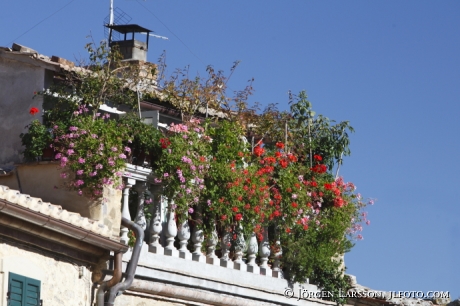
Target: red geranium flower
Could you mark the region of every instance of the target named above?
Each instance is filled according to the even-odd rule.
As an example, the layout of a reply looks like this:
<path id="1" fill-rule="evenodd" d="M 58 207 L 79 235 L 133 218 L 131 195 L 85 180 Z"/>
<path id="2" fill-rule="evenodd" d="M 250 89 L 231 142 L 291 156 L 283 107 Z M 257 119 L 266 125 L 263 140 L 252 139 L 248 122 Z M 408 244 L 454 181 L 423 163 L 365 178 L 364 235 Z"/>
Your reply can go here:
<path id="1" fill-rule="evenodd" d="M 281 159 L 280 164 L 282 168 L 286 168 L 288 165 L 288 161 L 286 160 L 282 160 Z"/>
<path id="2" fill-rule="evenodd" d="M 164 149 L 168 148 L 168 146 L 172 143 L 168 140 L 170 139 L 161 138 L 160 140 L 161 148 Z"/>
<path id="3" fill-rule="evenodd" d="M 38 113 L 39 111 L 39 109 L 35 107 L 31 107 L 33 108 L 30 108 L 29 113 L 32 115 L 34 115 Z"/>
<path id="4" fill-rule="evenodd" d="M 276 144 L 276 148 L 277 147 L 280 149 L 284 149 L 284 145 L 285 147 L 284 143 L 280 142 L 277 142 Z"/>
<path id="5" fill-rule="evenodd" d="M 264 148 L 260 147 L 261 146 L 256 146 L 254 149 L 254 154 L 259 157 L 263 154 L 264 154 L 265 151 Z"/>
<path id="6" fill-rule="evenodd" d="M 242 218 L 242 214 L 239 213 L 235 215 L 235 217 L 236 221 L 240 221 Z"/>
<path id="7" fill-rule="evenodd" d="M 322 161 L 322 157 L 319 155 L 314 155 L 314 159 L 317 161 Z"/>

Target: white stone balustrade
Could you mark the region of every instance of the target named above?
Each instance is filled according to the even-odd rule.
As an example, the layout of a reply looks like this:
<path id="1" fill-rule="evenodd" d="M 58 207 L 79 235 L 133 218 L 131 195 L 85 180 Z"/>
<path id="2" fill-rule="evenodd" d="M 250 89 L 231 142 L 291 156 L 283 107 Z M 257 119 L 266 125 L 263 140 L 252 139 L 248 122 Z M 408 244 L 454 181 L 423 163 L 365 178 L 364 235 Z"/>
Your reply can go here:
<path id="1" fill-rule="evenodd" d="M 150 221 L 149 232 L 150 239 L 149 240 L 149 251 L 155 253 L 160 254 L 164 254 L 164 249 L 161 243 L 160 239 L 162 231 L 162 217 L 161 213 L 162 199 L 162 186 L 158 184 L 155 184 L 150 187 L 153 202 L 151 208 L 150 212 L 152 217 Z"/>
<path id="2" fill-rule="evenodd" d="M 258 242 L 255 232 L 248 237 L 244 237 L 241 225 L 233 230 L 229 228 L 221 231 L 219 236 L 214 223 L 212 234 L 205 236 L 204 232 L 199 226 L 191 226 L 189 224 L 202 224 L 200 207 L 195 208 L 194 218 L 199 218 L 192 223 L 186 220 L 180 224 L 176 224 L 175 212 L 171 208 L 174 204 L 162 196 L 162 185 L 158 184 L 148 168 L 128 164 L 124 177 L 125 187 L 123 191 L 122 217 L 132 219 L 146 230 L 146 251 L 143 251 L 142 256 L 158 256 L 163 259 L 172 257 L 182 260 L 194 262 L 198 264 L 218 266 L 232 270 L 236 270 L 236 273 L 249 273 L 263 275 L 267 277 L 282 278 L 279 260 L 282 252 L 280 247 L 276 248 L 276 252 L 271 251 L 268 234 L 268 229 L 264 228 L 261 233 L 262 240 Z M 129 194 L 132 187 L 139 195 L 135 216 L 131 216 L 129 210 Z M 147 190 L 151 193 L 152 202 L 148 208 L 150 217 L 148 221 L 144 213 L 144 194 Z M 128 228 L 121 227 L 121 242 L 128 244 Z M 279 238 L 274 244 L 280 246 Z"/>

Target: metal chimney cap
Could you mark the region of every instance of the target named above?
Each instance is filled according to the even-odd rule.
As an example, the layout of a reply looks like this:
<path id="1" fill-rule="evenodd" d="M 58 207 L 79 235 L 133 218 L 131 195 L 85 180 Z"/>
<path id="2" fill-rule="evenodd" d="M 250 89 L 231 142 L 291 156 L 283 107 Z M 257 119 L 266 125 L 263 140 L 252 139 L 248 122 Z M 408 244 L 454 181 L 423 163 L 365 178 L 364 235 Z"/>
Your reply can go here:
<path id="1" fill-rule="evenodd" d="M 140 26 L 136 24 L 113 25 L 111 25 L 107 24 L 106 27 L 116 31 L 123 34 L 132 33 L 148 33 L 153 32 L 153 31 Z"/>

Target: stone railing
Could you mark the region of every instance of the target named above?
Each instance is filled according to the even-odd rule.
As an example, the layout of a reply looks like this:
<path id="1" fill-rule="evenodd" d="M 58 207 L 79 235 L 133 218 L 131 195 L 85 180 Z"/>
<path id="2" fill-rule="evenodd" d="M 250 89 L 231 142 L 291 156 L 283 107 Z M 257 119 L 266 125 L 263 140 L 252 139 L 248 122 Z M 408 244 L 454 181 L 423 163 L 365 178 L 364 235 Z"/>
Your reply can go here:
<path id="1" fill-rule="evenodd" d="M 150 253 L 159 254 L 207 264 L 215 265 L 231 269 L 278 278 L 283 278 L 279 263 L 280 251 L 276 253 L 271 252 L 266 229 L 262 241 L 258 243 L 256 235 L 252 234 L 247 240 L 240 234 L 233 250 L 230 250 L 231 240 L 231 233 L 223 232 L 220 239 L 215 228 L 211 237 L 206 237 L 201 229 L 191 229 L 188 220 L 177 226 L 174 212 L 168 210 L 168 201 L 161 193 L 161 185 L 156 184 L 151 169 L 128 164 L 124 174 L 125 186 L 123 191 L 122 216 L 134 221 L 144 229 L 146 234 L 146 241 Z M 149 191 L 153 202 L 149 204 L 151 219 L 147 221 L 144 211 L 144 197 L 138 196 L 137 211 L 135 216 L 130 216 L 129 203 L 129 192 L 132 187 L 139 195 Z M 121 239 L 126 245 L 129 241 L 127 228 L 121 228 Z M 274 259 L 272 266 L 268 264 L 270 258 Z M 203 247 L 207 250 L 206 255 L 202 251 Z M 179 247 L 175 246 L 176 239 L 178 243 Z M 220 252 L 216 252 L 220 245 Z M 194 247 L 189 249 L 190 244 Z"/>
<path id="2" fill-rule="evenodd" d="M 137 299 L 150 298 L 163 300 L 181 304 L 195 305 L 334 305 L 334 303 L 316 299 L 297 300 L 297 292 L 318 292 L 317 286 L 309 284 L 293 284 L 284 279 L 279 264 L 282 249 L 276 253 L 272 253 L 267 235 L 263 236 L 262 242 L 258 242 L 255 234 L 245 238 L 240 234 L 235 242 L 229 232 L 221 232 L 219 236 L 215 229 L 208 237 L 198 228 L 190 227 L 188 220 L 182 224 L 176 224 L 175 214 L 168 209 L 168 200 L 162 196 L 162 186 L 155 183 L 155 178 L 149 168 L 128 164 L 124 175 L 125 185 L 122 202 L 122 216 L 135 222 L 145 230 L 145 240 L 142 247 L 134 281 L 129 290 L 120 299 L 127 304 L 137 303 Z M 150 218 L 144 215 L 145 197 L 139 195 L 135 214 L 130 216 L 129 202 L 130 188 L 136 191 L 138 195 L 149 192 L 152 200 L 148 207 Z M 121 240 L 125 243 L 129 242 L 128 228 L 121 228 Z M 132 255 L 129 250 L 123 257 L 125 268 Z M 296 292 L 295 298 L 286 297 L 286 292 Z"/>

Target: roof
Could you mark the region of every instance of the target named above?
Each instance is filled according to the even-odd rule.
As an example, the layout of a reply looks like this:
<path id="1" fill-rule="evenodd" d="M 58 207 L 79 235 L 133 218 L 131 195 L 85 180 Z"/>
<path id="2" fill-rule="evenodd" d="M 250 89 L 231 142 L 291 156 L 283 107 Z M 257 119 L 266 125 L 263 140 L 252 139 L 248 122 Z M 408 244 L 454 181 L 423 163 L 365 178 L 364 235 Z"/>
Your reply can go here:
<path id="1" fill-rule="evenodd" d="M 143 33 L 148 33 L 153 32 L 153 31 L 140 26 L 136 24 L 126 24 L 122 25 L 107 25 L 105 26 L 120 33 L 125 34 L 134 32 Z"/>
<path id="2" fill-rule="evenodd" d="M 42 201 L 42 199 L 23 194 L 18 191 L 3 185 L 0 185 L 0 200 L 4 200 L 18 205 L 28 210 L 47 216 L 51 219 L 58 220 L 63 222 L 102 236 L 109 238 L 111 235 L 109 228 L 105 225 L 97 221 L 86 218 L 77 213 L 67 211 L 61 207 L 61 206 Z M 3 207 L 0 210 L 2 212 Z"/>

